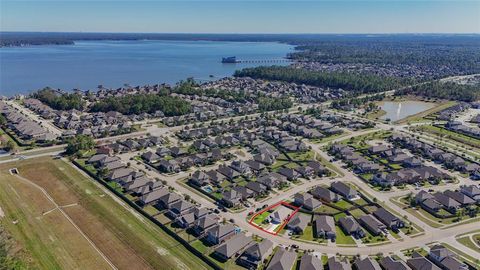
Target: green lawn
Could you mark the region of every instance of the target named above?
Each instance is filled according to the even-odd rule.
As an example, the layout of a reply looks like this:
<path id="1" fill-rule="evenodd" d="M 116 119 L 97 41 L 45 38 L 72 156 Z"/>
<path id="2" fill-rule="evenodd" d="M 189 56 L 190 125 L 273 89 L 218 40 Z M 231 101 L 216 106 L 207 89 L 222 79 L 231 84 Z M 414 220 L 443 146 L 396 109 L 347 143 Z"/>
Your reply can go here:
<path id="1" fill-rule="evenodd" d="M 334 205 L 341 208 L 345 210 L 350 208 L 351 206 L 352 208 L 352 204 L 351 204 L 347 201 L 342 199 L 342 200 L 337 201 Z"/>
<path id="2" fill-rule="evenodd" d="M 334 218 L 337 223 L 339 219 L 343 217 L 344 217 L 348 216 L 346 214 L 342 212 L 343 213 L 341 213 L 334 215 Z"/>
<path id="3" fill-rule="evenodd" d="M 354 239 L 350 236 L 345 234 L 342 229 L 338 226 L 336 226 L 336 243 L 340 245 L 355 245 L 355 243 Z"/>
<path id="4" fill-rule="evenodd" d="M 358 218 L 367 214 L 360 209 L 358 208 L 350 211 L 349 211 L 352 216 L 356 218 Z"/>
<path id="5" fill-rule="evenodd" d="M 300 239 L 308 241 L 314 241 L 313 230 L 312 226 L 310 225 L 308 225 L 305 229 L 302 235 L 299 236 L 299 240 Z"/>
<path id="6" fill-rule="evenodd" d="M 317 213 L 334 214 L 339 212 L 340 211 L 336 209 L 331 207 L 324 204 L 323 204 L 313 212 Z"/>
<path id="7" fill-rule="evenodd" d="M 258 215 L 254 218 L 253 222 L 258 225 L 261 225 L 266 218 L 270 215 L 270 212 L 266 211 Z"/>

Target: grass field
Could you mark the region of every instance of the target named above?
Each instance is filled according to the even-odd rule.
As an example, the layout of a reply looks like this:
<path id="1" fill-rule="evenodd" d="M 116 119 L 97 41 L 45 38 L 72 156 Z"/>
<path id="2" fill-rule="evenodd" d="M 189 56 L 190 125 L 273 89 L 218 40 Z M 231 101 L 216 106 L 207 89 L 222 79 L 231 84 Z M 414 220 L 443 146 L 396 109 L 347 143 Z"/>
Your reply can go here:
<path id="1" fill-rule="evenodd" d="M 61 160 L 54 160 L 50 158 L 37 158 L 14 163 L 8 163 L 0 166 L 0 203 L 6 215 L 1 222 L 18 242 L 31 254 L 33 260 L 40 269 L 110 269 L 107 260 L 120 269 L 209 269 L 206 265 L 158 227 L 142 217 L 126 206 L 122 205 L 96 185 L 92 180 L 84 176 L 69 164 Z M 62 209 L 78 228 L 77 230 L 39 189 L 25 180 L 10 175 L 7 170 L 12 167 L 18 167 L 21 176 L 43 188 Z M 102 258 L 102 252 L 108 260 Z M 91 239 L 90 244 L 86 238 Z M 81 231 L 86 237 L 82 236 Z"/>
<path id="2" fill-rule="evenodd" d="M 480 252 L 480 247 L 475 244 L 470 238 L 470 236 L 464 236 L 466 237 L 457 238 L 456 240 L 463 245 L 469 248 L 478 252 Z M 475 240 L 475 235 L 474 238 Z"/>

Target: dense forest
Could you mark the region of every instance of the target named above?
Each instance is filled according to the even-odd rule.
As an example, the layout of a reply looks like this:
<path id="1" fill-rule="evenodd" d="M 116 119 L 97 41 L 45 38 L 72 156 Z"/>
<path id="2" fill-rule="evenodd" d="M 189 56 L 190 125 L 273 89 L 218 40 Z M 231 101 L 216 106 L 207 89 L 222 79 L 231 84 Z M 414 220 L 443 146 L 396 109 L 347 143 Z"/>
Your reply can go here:
<path id="1" fill-rule="evenodd" d="M 85 107 L 85 102 L 80 95 L 73 93 L 68 93 L 60 94 L 56 91 L 52 89 L 47 87 L 32 94 L 32 98 L 33 97 L 41 101 L 49 106 L 54 109 L 61 110 L 69 110 L 74 109 L 81 110 Z"/>
<path id="2" fill-rule="evenodd" d="M 190 103 L 180 98 L 171 96 L 152 94 L 139 94 L 137 95 L 130 95 L 118 97 L 109 97 L 94 104 L 90 109 L 93 112 L 101 112 L 116 111 L 128 115 L 132 114 L 151 113 L 158 111 L 162 111 L 167 116 L 174 116 L 183 115 L 191 112 L 192 110 Z"/>
<path id="3" fill-rule="evenodd" d="M 473 101 L 480 100 L 480 86 L 468 85 L 463 85 L 451 82 L 442 82 L 436 81 L 418 85 L 405 89 L 399 90 L 394 93 L 397 95 L 417 95 L 432 98 L 448 99 L 453 100 L 470 102 Z"/>
<path id="4" fill-rule="evenodd" d="M 321 87 L 340 88 L 357 93 L 370 93 L 381 92 L 395 89 L 408 84 L 409 80 L 378 76 L 374 75 L 358 74 L 343 72 L 319 72 L 293 68 L 289 67 L 272 66 L 270 67 L 264 67 L 248 68 L 241 70 L 235 72 L 234 76 L 241 77 L 249 77 L 259 79 L 277 80 L 300 84 L 304 84 Z"/>
<path id="5" fill-rule="evenodd" d="M 397 39 L 391 39 L 372 38 L 372 40 L 364 39 L 360 38 L 340 41 L 320 41 L 307 43 L 297 46 L 297 52 L 290 54 L 290 58 L 301 61 L 311 61 L 323 63 L 355 63 L 389 65 L 404 65 L 415 66 L 419 68 L 436 68 L 444 70 L 448 70 L 453 74 L 467 74 L 480 72 L 480 46 L 479 37 L 468 38 L 460 36 L 452 36 L 449 38 L 444 38 L 440 36 L 426 36 L 423 38 L 410 38 L 399 35 Z"/>

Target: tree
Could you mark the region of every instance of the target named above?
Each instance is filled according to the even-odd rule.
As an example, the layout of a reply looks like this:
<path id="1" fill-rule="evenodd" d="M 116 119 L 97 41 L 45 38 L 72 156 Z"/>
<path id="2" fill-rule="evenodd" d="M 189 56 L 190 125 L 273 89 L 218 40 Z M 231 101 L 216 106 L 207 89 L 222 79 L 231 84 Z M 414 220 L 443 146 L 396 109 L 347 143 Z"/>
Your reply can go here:
<path id="1" fill-rule="evenodd" d="M 15 150 L 16 146 L 14 142 L 10 140 L 8 140 L 6 144 L 4 149 L 8 152 L 13 152 Z"/>
<path id="2" fill-rule="evenodd" d="M 78 135 L 68 141 L 66 149 L 66 153 L 70 155 L 77 154 L 81 151 L 86 151 L 91 150 L 95 147 L 95 143 L 94 139 L 90 136 L 86 135 Z"/>

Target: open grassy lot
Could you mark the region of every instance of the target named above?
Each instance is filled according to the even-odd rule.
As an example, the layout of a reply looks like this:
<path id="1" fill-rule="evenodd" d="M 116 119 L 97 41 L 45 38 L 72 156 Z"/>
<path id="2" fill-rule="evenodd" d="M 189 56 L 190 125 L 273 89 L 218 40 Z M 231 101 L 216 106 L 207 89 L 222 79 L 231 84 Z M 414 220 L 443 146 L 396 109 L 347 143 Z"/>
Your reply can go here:
<path id="1" fill-rule="evenodd" d="M 117 202 L 100 188 L 90 179 L 81 174 L 69 164 L 61 160 L 54 160 L 50 158 L 40 158 L 11 163 L 0 166 L 1 178 L 0 182 L 2 195 L 0 201 L 9 207 L 4 209 L 7 215 L 5 222 L 13 236 L 28 250 L 41 269 L 72 269 L 76 268 L 101 269 L 110 268 L 93 247 L 97 248 L 119 269 L 208 269 L 206 265 L 158 227 L 140 216 L 130 208 Z M 8 174 L 7 168 L 18 167 L 21 176 L 43 188 L 59 206 L 72 205 L 62 209 L 77 226 L 77 231 L 57 209 L 43 216 L 41 214 L 54 208 L 44 194 L 27 182 Z M 83 232 L 92 243 L 88 243 L 81 235 L 79 231 Z M 11 225 L 13 220 L 18 220 L 17 225 Z"/>

